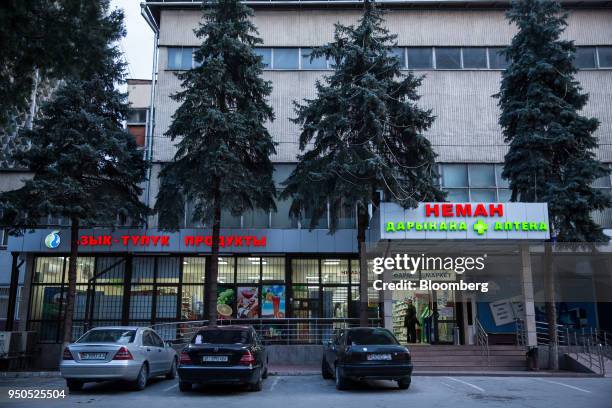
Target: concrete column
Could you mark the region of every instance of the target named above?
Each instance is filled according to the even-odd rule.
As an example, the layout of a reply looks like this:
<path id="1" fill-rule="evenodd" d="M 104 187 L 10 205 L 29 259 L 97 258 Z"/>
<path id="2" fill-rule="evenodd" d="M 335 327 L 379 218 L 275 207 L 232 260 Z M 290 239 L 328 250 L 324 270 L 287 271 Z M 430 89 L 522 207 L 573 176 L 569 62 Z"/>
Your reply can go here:
<path id="1" fill-rule="evenodd" d="M 384 327 L 392 332 L 393 332 L 393 295 L 391 290 L 384 290 L 382 294 L 383 305 L 384 315 Z M 392 282 L 392 271 L 385 270 L 381 276 L 382 276 L 384 282 Z"/>
<path id="2" fill-rule="evenodd" d="M 521 268 L 522 292 L 524 304 L 525 316 L 526 346 L 531 347 L 537 346 L 537 340 L 535 316 L 534 294 L 533 281 L 530 253 L 528 244 L 520 244 Z"/>
<path id="3" fill-rule="evenodd" d="M 33 271 L 35 267 L 34 263 L 35 257 L 30 254 L 24 254 L 21 256 L 25 256 L 25 262 L 24 266 L 25 271 L 24 282 L 22 289 L 21 296 L 21 302 L 19 308 L 19 331 L 25 331 L 27 327 L 27 322 L 28 314 L 30 303 L 30 295 L 32 283 L 32 279 Z"/>

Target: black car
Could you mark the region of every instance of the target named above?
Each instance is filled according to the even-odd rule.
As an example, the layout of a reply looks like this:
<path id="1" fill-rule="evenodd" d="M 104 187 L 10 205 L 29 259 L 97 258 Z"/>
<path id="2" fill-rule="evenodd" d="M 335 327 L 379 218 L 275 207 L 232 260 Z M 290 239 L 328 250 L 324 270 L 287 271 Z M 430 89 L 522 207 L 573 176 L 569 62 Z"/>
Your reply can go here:
<path id="1" fill-rule="evenodd" d="M 268 373 L 268 362 L 266 350 L 252 327 L 248 326 L 219 326 L 200 328 L 193 337 L 190 344 L 181 352 L 178 370 L 179 380 L 179 388 L 182 392 L 191 390 L 193 384 L 207 384 L 230 383 L 248 385 L 252 391 L 260 391 L 262 387 L 262 379 L 266 378 Z"/>
<path id="2" fill-rule="evenodd" d="M 400 344 L 392 333 L 387 329 L 362 327 L 339 330 L 328 343 L 324 349 L 322 364 L 322 376 L 326 379 L 335 378 L 337 389 L 347 389 L 350 380 L 396 380 L 400 389 L 406 389 L 410 386 L 413 367 L 409 350 Z"/>

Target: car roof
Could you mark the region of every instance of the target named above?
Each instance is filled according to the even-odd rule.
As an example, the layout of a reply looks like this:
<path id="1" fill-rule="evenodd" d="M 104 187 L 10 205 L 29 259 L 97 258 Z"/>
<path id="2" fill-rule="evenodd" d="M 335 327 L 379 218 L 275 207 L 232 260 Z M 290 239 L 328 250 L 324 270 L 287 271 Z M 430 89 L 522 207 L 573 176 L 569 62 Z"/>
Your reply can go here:
<path id="1" fill-rule="evenodd" d="M 222 326 L 204 326 L 199 328 L 198 331 L 219 330 L 248 330 L 252 329 L 252 326 L 246 325 L 224 325 Z"/>
<path id="2" fill-rule="evenodd" d="M 137 326 L 101 326 L 93 328 L 90 330 L 104 330 L 108 329 L 119 330 L 130 330 L 147 329 L 147 327 Z"/>

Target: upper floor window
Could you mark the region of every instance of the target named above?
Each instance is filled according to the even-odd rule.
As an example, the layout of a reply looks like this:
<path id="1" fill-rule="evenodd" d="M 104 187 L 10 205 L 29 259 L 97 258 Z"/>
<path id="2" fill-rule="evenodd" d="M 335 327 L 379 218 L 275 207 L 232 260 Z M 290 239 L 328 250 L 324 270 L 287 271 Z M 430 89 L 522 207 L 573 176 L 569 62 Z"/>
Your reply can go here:
<path id="1" fill-rule="evenodd" d="M 144 108 L 140 108 L 136 109 L 130 109 L 128 113 L 127 122 L 129 124 L 144 124 L 146 123 L 147 113 L 148 109 Z"/>
<path id="2" fill-rule="evenodd" d="M 167 70 L 190 70 L 196 66 L 193 55 L 195 48 L 189 47 L 168 47 L 168 57 Z"/>
<path id="3" fill-rule="evenodd" d="M 501 175 L 503 168 L 503 164 L 471 164 L 459 163 L 447 164 L 440 164 L 441 184 L 442 188 L 447 192 L 447 201 L 452 202 L 505 202 L 510 200 L 510 193 L 507 180 L 503 179 Z"/>
<path id="4" fill-rule="evenodd" d="M 401 69 L 420 70 L 466 70 L 481 69 L 502 70 L 507 68 L 510 62 L 503 53 L 504 47 L 393 47 L 390 53 L 399 59 Z M 312 47 L 257 47 L 253 51 L 262 58 L 263 68 L 267 70 L 324 70 L 333 69 L 334 64 L 323 56 L 311 59 Z M 576 49 L 575 64 L 580 69 L 603 69 L 612 68 L 612 46 L 581 46 Z M 188 47 L 169 47 L 167 69 L 172 70 L 188 70 L 200 65 L 195 60 L 193 54 L 196 48 Z"/>

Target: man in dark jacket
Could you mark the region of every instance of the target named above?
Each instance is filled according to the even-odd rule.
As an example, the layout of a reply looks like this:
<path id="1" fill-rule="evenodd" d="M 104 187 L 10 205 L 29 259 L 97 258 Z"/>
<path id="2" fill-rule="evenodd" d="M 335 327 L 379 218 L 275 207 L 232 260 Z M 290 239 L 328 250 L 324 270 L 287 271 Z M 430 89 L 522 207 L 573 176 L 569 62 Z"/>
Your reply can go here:
<path id="1" fill-rule="evenodd" d="M 416 309 L 411 298 L 407 300 L 408 305 L 406 309 L 406 313 L 404 319 L 404 325 L 407 331 L 407 343 L 416 343 L 416 325 L 419 324 L 416 314 Z"/>

